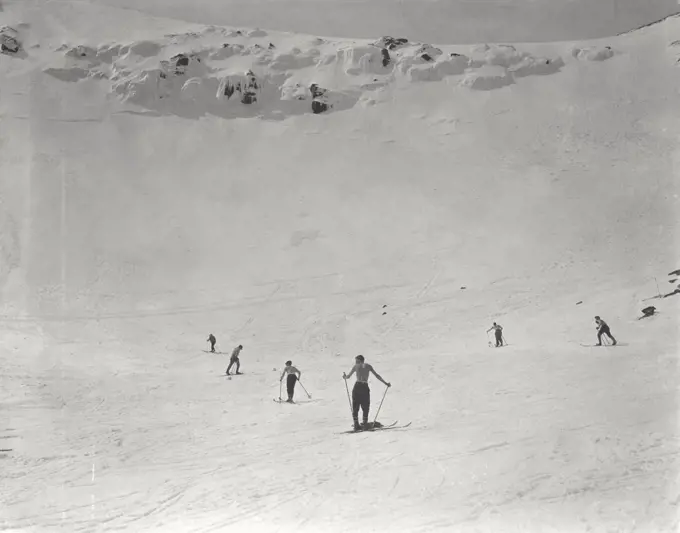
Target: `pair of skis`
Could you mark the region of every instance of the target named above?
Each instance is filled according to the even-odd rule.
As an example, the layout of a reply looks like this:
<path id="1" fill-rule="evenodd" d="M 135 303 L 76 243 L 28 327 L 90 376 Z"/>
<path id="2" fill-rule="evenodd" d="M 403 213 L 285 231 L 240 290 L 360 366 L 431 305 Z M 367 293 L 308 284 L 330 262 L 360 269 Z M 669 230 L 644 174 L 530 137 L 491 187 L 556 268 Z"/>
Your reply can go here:
<path id="1" fill-rule="evenodd" d="M 279 398 L 274 398 L 273 401 L 277 403 L 285 403 L 296 404 L 296 402 L 294 401 L 290 401 L 290 402 L 286 400 Z"/>
<path id="2" fill-rule="evenodd" d="M 399 421 L 396 421 L 391 424 L 382 426 L 356 430 L 356 429 L 345 431 L 340 434 L 362 433 L 367 432 L 373 432 L 386 430 L 393 429 L 401 429 L 409 427 L 411 424 L 411 422 L 403 425 L 397 425 Z"/>

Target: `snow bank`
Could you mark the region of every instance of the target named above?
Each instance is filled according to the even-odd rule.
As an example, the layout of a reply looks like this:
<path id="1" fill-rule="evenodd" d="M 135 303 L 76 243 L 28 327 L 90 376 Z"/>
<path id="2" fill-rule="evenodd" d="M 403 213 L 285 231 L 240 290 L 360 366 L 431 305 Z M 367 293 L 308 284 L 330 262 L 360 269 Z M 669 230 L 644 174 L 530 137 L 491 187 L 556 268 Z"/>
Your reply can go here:
<path id="1" fill-rule="evenodd" d="M 377 100 L 364 94 L 387 87 L 401 78 L 408 82 L 438 82 L 448 77 L 462 77 L 457 83 L 470 90 L 493 91 L 513 84 L 516 79 L 557 74 L 567 66 L 562 58 L 537 56 L 511 45 L 485 44 L 471 47 L 468 55 L 426 43 L 410 42 L 406 39 L 385 36 L 373 42 L 346 42 L 315 38 L 293 40 L 259 30 L 246 31 L 210 26 L 201 31 L 171 34 L 160 40 L 139 40 L 128 44 L 110 43 L 97 47 L 74 45 L 60 47 L 62 65 L 50 64 L 44 72 L 62 81 L 75 82 L 88 78 L 110 80 L 112 93 L 123 102 L 156 109 L 162 99 L 164 112 L 185 116 L 209 112 L 225 117 L 253 115 L 244 108 L 256 109 L 257 117 L 274 113 L 279 117 L 304 113 L 318 114 L 347 109 L 360 102 L 374 104 Z M 574 58 L 598 61 L 611 57 L 613 51 L 607 47 L 574 49 Z M 173 101 L 179 106 L 174 112 Z"/>
<path id="2" fill-rule="evenodd" d="M 509 72 L 515 77 L 523 77 L 537 75 L 550 75 L 558 72 L 566 65 L 560 56 L 556 59 L 542 58 L 530 56 L 525 56 L 520 62 L 513 65 L 509 68 Z"/>
<path id="3" fill-rule="evenodd" d="M 461 75 L 468 69 L 470 62 L 468 57 L 457 54 L 453 54 L 448 57 L 423 66 L 410 64 L 406 62 L 403 63 L 403 72 L 407 73 L 411 81 L 440 81 L 448 76 L 454 76 Z"/>
<path id="4" fill-rule="evenodd" d="M 129 53 L 145 58 L 153 57 L 158 55 L 161 52 L 162 48 L 161 44 L 156 42 L 150 41 L 140 41 L 132 44 L 128 46 Z"/>
<path id="5" fill-rule="evenodd" d="M 573 48 L 572 53 L 573 57 L 579 60 L 592 61 L 604 61 L 612 58 L 615 54 L 614 50 L 609 46 L 598 47 L 580 48 Z"/>
<path id="6" fill-rule="evenodd" d="M 387 48 L 381 48 L 371 45 L 363 46 L 353 45 L 339 49 L 336 54 L 336 62 L 343 67 L 343 69 L 347 74 L 355 76 L 363 74 L 386 74 L 392 71 L 394 65 Z"/>
<path id="7" fill-rule="evenodd" d="M 472 89 L 477 90 L 489 91 L 502 88 L 514 84 L 514 79 L 511 73 L 505 68 L 501 66 L 495 66 L 487 65 L 471 72 L 467 73 L 461 83 L 462 86 Z"/>

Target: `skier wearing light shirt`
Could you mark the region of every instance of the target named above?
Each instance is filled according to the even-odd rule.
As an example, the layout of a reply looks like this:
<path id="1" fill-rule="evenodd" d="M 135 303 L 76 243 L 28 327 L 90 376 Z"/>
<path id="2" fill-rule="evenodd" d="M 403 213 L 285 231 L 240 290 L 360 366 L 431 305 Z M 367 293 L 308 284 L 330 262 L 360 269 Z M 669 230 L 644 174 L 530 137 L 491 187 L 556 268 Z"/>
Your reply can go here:
<path id="1" fill-rule="evenodd" d="M 495 329 L 495 333 L 496 347 L 501 347 L 503 344 L 503 337 L 502 333 L 503 329 L 502 326 L 501 326 L 494 322 L 492 326 L 488 331 L 487 329 L 487 333 Z"/>

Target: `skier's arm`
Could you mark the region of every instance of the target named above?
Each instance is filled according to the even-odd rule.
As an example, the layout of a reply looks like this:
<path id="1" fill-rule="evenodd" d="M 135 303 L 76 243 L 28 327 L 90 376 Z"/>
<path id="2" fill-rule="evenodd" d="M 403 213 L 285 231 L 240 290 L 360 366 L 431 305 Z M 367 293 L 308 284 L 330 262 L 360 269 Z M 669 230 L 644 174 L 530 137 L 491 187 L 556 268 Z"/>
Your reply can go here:
<path id="1" fill-rule="evenodd" d="M 353 366 L 349 374 L 347 374 L 343 373 L 343 378 L 345 379 L 349 379 L 355 371 L 356 367 L 356 366 L 357 365 Z"/>
<path id="2" fill-rule="evenodd" d="M 282 381 L 284 376 L 285 376 L 286 372 L 285 368 L 281 375 L 280 380 L 281 381 Z"/>
<path id="3" fill-rule="evenodd" d="M 376 378 L 388 387 L 391 387 L 391 384 L 387 382 L 378 374 L 377 373 L 371 365 L 369 369 L 373 374 L 374 374 Z"/>

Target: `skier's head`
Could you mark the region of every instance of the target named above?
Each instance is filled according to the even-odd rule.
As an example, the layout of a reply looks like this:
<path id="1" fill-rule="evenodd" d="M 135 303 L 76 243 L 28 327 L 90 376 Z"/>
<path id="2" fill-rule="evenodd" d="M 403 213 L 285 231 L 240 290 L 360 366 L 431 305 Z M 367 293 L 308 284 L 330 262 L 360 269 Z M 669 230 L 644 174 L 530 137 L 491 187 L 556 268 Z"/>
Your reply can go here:
<path id="1" fill-rule="evenodd" d="M 600 320 L 600 317 L 598 316 L 593 317 L 596 319 L 594 320 Z"/>
<path id="2" fill-rule="evenodd" d="M 238 345 L 239 350 L 240 349 L 243 349 L 243 346 L 242 345 Z"/>
<path id="3" fill-rule="evenodd" d="M 288 360 L 290 361 L 286 361 L 285 365 L 288 366 L 292 366 L 292 361 Z"/>
<path id="4" fill-rule="evenodd" d="M 355 357 L 355 361 L 358 363 L 364 363 L 365 359 L 363 355 L 358 355 Z"/>

